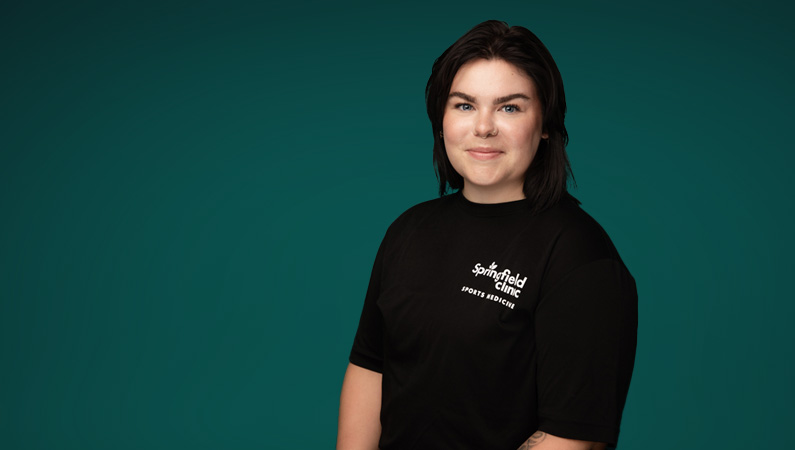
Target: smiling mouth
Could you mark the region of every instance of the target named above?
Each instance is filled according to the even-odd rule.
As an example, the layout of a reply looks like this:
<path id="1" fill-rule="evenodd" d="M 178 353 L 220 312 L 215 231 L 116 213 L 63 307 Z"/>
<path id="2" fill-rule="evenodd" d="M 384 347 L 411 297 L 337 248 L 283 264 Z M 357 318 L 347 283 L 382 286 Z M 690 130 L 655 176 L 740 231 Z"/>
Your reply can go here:
<path id="1" fill-rule="evenodd" d="M 499 150 L 491 148 L 473 148 L 467 150 L 467 153 L 475 159 L 483 161 L 490 160 L 497 158 L 503 154 L 503 152 Z"/>

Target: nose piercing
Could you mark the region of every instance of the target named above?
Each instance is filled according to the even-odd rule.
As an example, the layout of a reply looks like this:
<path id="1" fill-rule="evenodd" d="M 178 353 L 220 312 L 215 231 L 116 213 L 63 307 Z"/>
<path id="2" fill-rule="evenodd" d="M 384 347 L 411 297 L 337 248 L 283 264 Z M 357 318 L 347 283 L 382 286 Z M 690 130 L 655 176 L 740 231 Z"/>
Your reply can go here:
<path id="1" fill-rule="evenodd" d="M 488 132 L 484 135 L 479 137 L 485 138 L 492 137 L 490 136 L 495 136 L 499 133 L 498 132 L 497 130 L 492 130 Z"/>

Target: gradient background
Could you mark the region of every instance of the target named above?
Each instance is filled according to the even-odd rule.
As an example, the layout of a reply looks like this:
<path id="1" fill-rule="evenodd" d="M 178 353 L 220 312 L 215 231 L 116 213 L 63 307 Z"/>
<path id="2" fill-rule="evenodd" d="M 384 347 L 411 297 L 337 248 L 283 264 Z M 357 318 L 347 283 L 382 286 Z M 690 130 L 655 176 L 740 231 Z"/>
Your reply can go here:
<path id="1" fill-rule="evenodd" d="M 0 115 L 0 446 L 4 449 L 271 449 L 333 448 L 339 390 L 375 252 L 387 226 L 407 207 L 435 196 L 430 129 L 424 110 L 423 90 L 433 59 L 474 24 L 492 17 L 528 27 L 546 43 L 563 73 L 569 109 L 570 155 L 579 188 L 574 193 L 611 236 L 636 279 L 641 300 L 638 358 L 622 424 L 621 449 L 784 448 L 790 446 L 795 398 L 792 189 L 789 177 L 793 163 L 793 8 L 779 1 L 707 2 L 689 0 L 638 5 L 633 2 L 403 2 L 389 6 L 366 2 L 280 2 L 274 5 L 200 2 L 156 2 L 145 4 L 4 2 L 0 10 Z"/>

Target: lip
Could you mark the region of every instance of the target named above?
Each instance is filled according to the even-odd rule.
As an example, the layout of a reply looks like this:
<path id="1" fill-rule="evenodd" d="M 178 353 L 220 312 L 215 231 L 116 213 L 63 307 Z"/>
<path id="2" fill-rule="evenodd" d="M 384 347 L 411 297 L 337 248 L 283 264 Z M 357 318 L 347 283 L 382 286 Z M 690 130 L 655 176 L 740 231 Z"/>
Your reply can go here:
<path id="1" fill-rule="evenodd" d="M 500 150 L 488 147 L 477 147 L 475 148 L 471 148 L 466 150 L 469 155 L 476 159 L 481 161 L 485 161 L 495 159 L 502 155 L 504 153 Z"/>

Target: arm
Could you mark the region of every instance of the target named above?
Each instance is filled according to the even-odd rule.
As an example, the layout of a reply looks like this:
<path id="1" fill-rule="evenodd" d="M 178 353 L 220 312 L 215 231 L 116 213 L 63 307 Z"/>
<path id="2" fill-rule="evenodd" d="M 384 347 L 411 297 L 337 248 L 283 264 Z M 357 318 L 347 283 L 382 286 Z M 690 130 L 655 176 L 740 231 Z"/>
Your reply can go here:
<path id="1" fill-rule="evenodd" d="M 536 450 L 604 450 L 607 444 L 586 441 L 567 439 L 548 434 L 539 430 L 531 436 L 520 446 L 518 450 L 527 450 L 531 449 Z"/>
<path id="2" fill-rule="evenodd" d="M 377 450 L 381 431 L 380 415 L 381 405 L 381 374 L 349 363 L 343 382 L 340 404 L 337 444 L 337 450 Z"/>
<path id="3" fill-rule="evenodd" d="M 594 442 L 617 444 L 620 422 L 634 363 L 637 327 L 637 296 L 634 280 L 620 261 L 607 258 L 591 262 L 573 270 L 555 284 L 538 303 L 535 316 L 537 355 L 538 428 L 546 433 Z M 539 444 L 538 449 L 547 448 Z"/>

